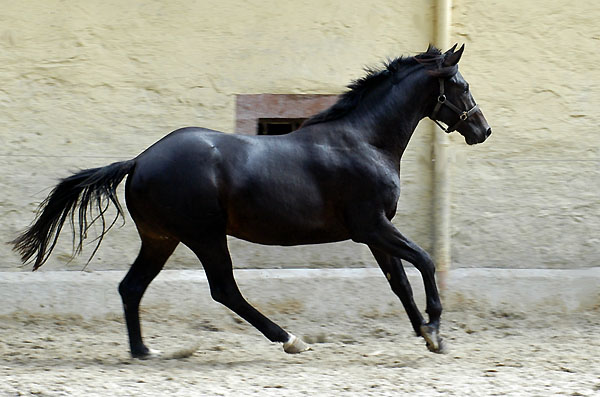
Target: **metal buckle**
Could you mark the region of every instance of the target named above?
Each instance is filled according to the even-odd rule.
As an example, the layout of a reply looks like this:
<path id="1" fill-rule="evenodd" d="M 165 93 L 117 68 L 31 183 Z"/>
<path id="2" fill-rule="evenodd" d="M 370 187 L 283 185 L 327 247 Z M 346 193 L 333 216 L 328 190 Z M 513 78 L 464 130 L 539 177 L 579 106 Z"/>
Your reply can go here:
<path id="1" fill-rule="evenodd" d="M 430 117 L 441 129 L 448 133 L 453 131 L 479 109 L 478 105 L 476 103 L 469 111 L 463 111 L 451 102 L 447 98 L 444 92 L 444 81 L 441 77 L 439 80 L 440 88 L 440 94 L 437 98 L 437 103 Z M 453 111 L 458 114 L 459 118 L 456 124 L 451 127 L 445 127 L 435 118 L 442 105 L 446 105 Z"/>

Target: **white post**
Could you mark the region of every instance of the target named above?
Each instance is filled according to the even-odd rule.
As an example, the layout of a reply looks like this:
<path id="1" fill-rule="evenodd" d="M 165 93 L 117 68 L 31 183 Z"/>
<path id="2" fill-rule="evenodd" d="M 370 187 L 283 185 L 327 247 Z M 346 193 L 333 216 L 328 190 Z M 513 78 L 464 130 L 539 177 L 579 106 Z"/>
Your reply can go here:
<path id="1" fill-rule="evenodd" d="M 449 144 L 449 137 L 433 123 L 431 123 L 433 130 L 433 150 L 432 154 L 433 168 L 433 214 L 434 242 L 433 256 L 436 263 L 439 284 L 442 292 L 445 288 L 447 275 L 451 264 L 451 239 L 450 234 L 451 224 L 450 201 L 450 172 L 447 151 Z M 436 0 L 436 20 L 434 36 L 434 45 L 443 51 L 450 47 L 451 16 L 452 10 L 452 0 Z"/>

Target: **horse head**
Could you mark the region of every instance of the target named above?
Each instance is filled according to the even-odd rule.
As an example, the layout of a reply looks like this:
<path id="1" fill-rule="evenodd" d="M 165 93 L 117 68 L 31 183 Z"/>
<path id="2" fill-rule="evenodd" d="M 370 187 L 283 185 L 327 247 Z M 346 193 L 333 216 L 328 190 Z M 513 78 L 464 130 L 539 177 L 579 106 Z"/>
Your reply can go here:
<path id="1" fill-rule="evenodd" d="M 464 51 L 464 44 L 457 50 L 455 45 L 443 55 L 435 68 L 429 69 L 429 74 L 437 78 L 439 90 L 433 110 L 429 117 L 441 127 L 446 133 L 457 131 L 464 136 L 466 143 L 470 145 L 484 142 L 490 135 L 492 131 L 483 114 L 476 103 L 469 89 L 469 85 L 458 70 L 458 63 Z M 445 124 L 449 127 L 444 127 L 440 122 Z"/>

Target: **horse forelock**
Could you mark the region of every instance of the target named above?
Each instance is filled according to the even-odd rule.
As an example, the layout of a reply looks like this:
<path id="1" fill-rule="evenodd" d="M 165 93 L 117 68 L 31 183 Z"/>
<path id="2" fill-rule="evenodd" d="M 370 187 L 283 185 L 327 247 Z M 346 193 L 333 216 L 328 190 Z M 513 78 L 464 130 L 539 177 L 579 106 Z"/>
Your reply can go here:
<path id="1" fill-rule="evenodd" d="M 433 45 L 429 45 L 428 51 L 417 55 L 414 58 L 418 63 L 423 65 L 426 69 L 428 74 L 435 77 L 446 78 L 454 76 L 458 71 L 458 65 L 446 66 L 443 65 L 445 59 L 447 55 L 443 53 Z"/>

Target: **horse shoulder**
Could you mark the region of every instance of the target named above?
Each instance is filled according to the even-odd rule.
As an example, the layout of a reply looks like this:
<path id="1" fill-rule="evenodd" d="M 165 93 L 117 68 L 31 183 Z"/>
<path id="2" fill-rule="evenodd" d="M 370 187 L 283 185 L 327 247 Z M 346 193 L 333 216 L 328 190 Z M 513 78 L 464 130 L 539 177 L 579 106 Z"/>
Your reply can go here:
<path id="1" fill-rule="evenodd" d="M 394 216 L 400 194 L 400 177 L 398 167 L 389 159 L 378 151 L 365 148 L 359 154 L 352 157 L 347 168 L 345 180 L 346 188 L 346 211 L 356 214 L 362 214 L 366 216 L 382 214 L 389 218 Z"/>

